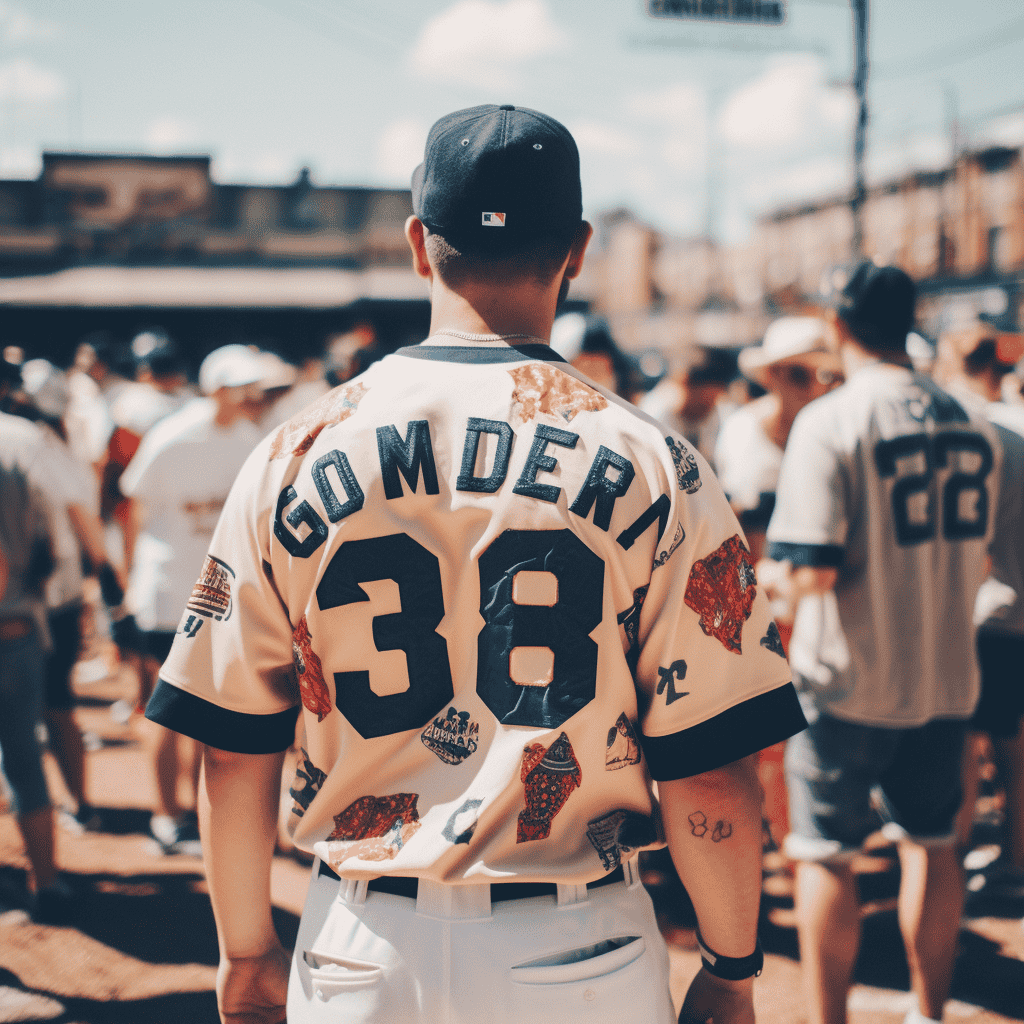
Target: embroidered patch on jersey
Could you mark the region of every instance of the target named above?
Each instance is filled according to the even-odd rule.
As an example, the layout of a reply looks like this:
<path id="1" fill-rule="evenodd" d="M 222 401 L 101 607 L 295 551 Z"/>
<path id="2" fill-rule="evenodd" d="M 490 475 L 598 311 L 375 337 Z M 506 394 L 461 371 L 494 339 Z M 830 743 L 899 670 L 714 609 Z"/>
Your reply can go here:
<path id="1" fill-rule="evenodd" d="M 451 843 L 456 845 L 469 843 L 475 831 L 478 821 L 478 809 L 484 801 L 480 798 L 468 799 L 458 808 L 451 815 L 442 831 L 442 836 Z M 455 832 L 458 826 L 459 831 Z"/>
<path id="2" fill-rule="evenodd" d="M 187 602 L 186 609 L 207 618 L 213 618 L 218 621 L 230 618 L 232 604 L 231 591 L 231 581 L 235 576 L 234 571 L 223 561 L 211 555 L 207 555 L 200 575 Z"/>
<path id="3" fill-rule="evenodd" d="M 699 490 L 702 484 L 700 479 L 698 465 L 693 455 L 682 442 L 678 442 L 670 436 L 666 436 L 665 440 L 671 454 L 675 468 L 679 489 L 685 493 L 692 494 Z"/>
<path id="4" fill-rule="evenodd" d="M 531 363 L 508 371 L 515 383 L 509 417 L 524 423 L 534 420 L 541 412 L 569 422 L 580 412 L 604 410 L 608 404 L 607 399 L 594 389 L 554 366 L 546 363 Z"/>
<path id="5" fill-rule="evenodd" d="M 677 528 L 672 541 L 668 548 L 659 554 L 655 559 L 652 566 L 652 571 L 665 565 L 685 538 L 685 532 L 681 524 L 677 521 Z"/>
<path id="6" fill-rule="evenodd" d="M 302 817 L 328 776 L 313 764 L 305 748 L 301 748 L 301 758 L 296 767 L 295 779 L 289 790 L 289 794 L 295 802 L 291 811 L 298 817 Z"/>
<path id="7" fill-rule="evenodd" d="M 312 648 L 312 640 L 305 615 L 303 616 L 293 632 L 292 637 L 293 658 L 298 679 L 302 703 L 305 708 L 316 715 L 319 722 L 331 712 L 333 705 L 324 677 L 321 661 Z"/>
<path id="8" fill-rule="evenodd" d="M 342 850 L 332 850 L 329 858 L 332 866 L 355 857 L 365 860 L 378 861 L 393 859 L 420 827 L 419 815 L 417 808 L 418 794 L 400 793 L 381 797 L 365 796 L 353 802 L 340 814 L 334 816 L 335 827 L 327 841 L 351 842 L 355 844 Z"/>
<path id="9" fill-rule="evenodd" d="M 517 843 L 545 839 L 549 837 L 552 822 L 572 793 L 582 783 L 582 772 L 566 733 L 562 732 L 552 745 L 546 749 L 540 744 L 532 744 L 524 749 L 521 771 L 521 779 L 525 785 L 526 809 L 519 813 L 517 827 Z"/>
<path id="10" fill-rule="evenodd" d="M 630 810 L 620 809 L 588 823 L 587 836 L 599 855 L 606 871 L 615 870 L 632 851 L 652 844 L 657 838 L 652 818 Z"/>
<path id="11" fill-rule="evenodd" d="M 626 653 L 626 660 L 631 672 L 635 674 L 640 651 L 639 642 L 640 619 L 644 602 L 649 589 L 649 585 L 645 585 L 633 591 L 634 604 L 623 612 L 617 615 L 617 623 L 623 627 L 628 646 Z"/>
<path id="12" fill-rule="evenodd" d="M 479 742 L 479 724 L 471 721 L 469 712 L 458 712 L 455 707 L 449 707 L 446 717 L 438 717 L 420 733 L 422 742 L 445 763 L 452 765 L 458 765 L 478 749 Z"/>
<path id="13" fill-rule="evenodd" d="M 505 227 L 506 215 L 504 212 L 482 212 L 482 226 L 497 227 Z"/>
<path id="14" fill-rule="evenodd" d="M 705 634 L 716 638 L 730 651 L 742 654 L 741 637 L 743 624 L 750 615 L 756 592 L 756 577 L 748 559 L 748 552 L 739 536 L 733 535 L 711 554 L 693 564 L 684 597 L 685 604 L 700 615 L 701 629 Z"/>
<path id="15" fill-rule="evenodd" d="M 274 460 L 289 455 L 302 456 L 310 449 L 321 431 L 344 421 L 354 414 L 369 389 L 364 383 L 358 382 L 336 388 L 294 417 L 279 429 L 270 446 L 270 459 Z"/>
<path id="16" fill-rule="evenodd" d="M 624 712 L 619 715 L 614 725 L 608 732 L 606 748 L 606 770 L 617 770 L 624 767 L 638 764 L 641 759 L 640 749 L 635 732 L 632 725 Z"/>
<path id="17" fill-rule="evenodd" d="M 785 659 L 786 655 L 782 642 L 779 630 L 775 622 L 771 621 L 769 625 L 765 636 L 761 638 L 760 645 L 775 653 Z"/>
<path id="18" fill-rule="evenodd" d="M 658 667 L 659 679 L 656 688 L 657 695 L 666 694 L 666 705 L 670 705 L 680 698 L 689 695 L 689 691 L 677 692 L 674 685 L 676 680 L 681 681 L 686 677 L 687 665 L 684 659 L 675 660 L 668 668 Z"/>

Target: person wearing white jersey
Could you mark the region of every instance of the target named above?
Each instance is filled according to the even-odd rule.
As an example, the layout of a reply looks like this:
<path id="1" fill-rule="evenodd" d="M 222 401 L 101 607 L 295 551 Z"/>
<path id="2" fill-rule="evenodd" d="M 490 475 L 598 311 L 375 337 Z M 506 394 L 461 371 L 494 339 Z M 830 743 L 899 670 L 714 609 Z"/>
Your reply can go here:
<path id="1" fill-rule="evenodd" d="M 583 221 L 578 152 L 569 131 L 545 114 L 505 104 L 457 111 L 434 124 L 412 188 L 414 214 L 405 225 L 416 271 L 431 290 L 431 335 L 425 342 L 384 358 L 266 438 L 239 474 L 146 714 L 205 743 L 202 818 L 207 872 L 222 954 L 217 991 L 223 1021 L 247 1009 L 254 1020 L 281 1021 L 293 1022 L 593 1020 L 666 1024 L 675 1018 L 668 989 L 667 952 L 636 869 L 638 851 L 668 844 L 699 915 L 704 966 L 691 985 L 681 1019 L 753 1024 L 752 981 L 763 960 L 755 937 L 761 872 L 760 794 L 750 755 L 805 724 L 734 514 L 704 461 L 679 438 L 564 363 L 547 344 L 558 301 L 581 266 L 591 227 Z M 270 921 L 269 883 L 281 764 L 301 709 L 306 730 L 290 821 L 296 845 L 317 855 L 291 969 Z"/>
<path id="2" fill-rule="evenodd" d="M 725 420 L 718 435 L 715 451 L 715 470 L 726 494 L 743 527 L 755 561 L 763 555 L 765 533 L 774 507 L 775 491 L 784 450 L 794 418 L 806 404 L 828 392 L 842 378 L 838 354 L 826 350 L 824 321 L 817 317 L 783 317 L 769 325 L 761 345 L 744 348 L 738 357 L 740 371 L 766 389 L 768 394 L 736 409 Z"/>
<path id="3" fill-rule="evenodd" d="M 130 502 L 128 521 L 141 526 L 137 536 L 127 536 L 129 583 L 126 602 L 139 629 L 138 637 L 131 643 L 140 651 L 143 701 L 151 694 L 159 668 L 171 646 L 181 613 L 203 561 L 233 479 L 261 436 L 249 417 L 254 387 L 264 372 L 255 352 L 242 345 L 227 345 L 209 354 L 200 366 L 199 383 L 205 398 L 197 399 L 158 422 L 147 433 L 120 480 L 121 491 Z M 200 854 L 195 818 L 180 805 L 177 793 L 179 762 L 177 736 L 154 726 L 149 746 L 159 799 L 150 829 L 164 853 Z M 198 773 L 198 757 L 192 758 L 193 777 Z"/>
<path id="4" fill-rule="evenodd" d="M 1024 354 L 1024 337 L 999 331 L 990 324 L 979 322 L 943 334 L 938 349 L 937 375 L 954 396 L 992 421 L 1000 435 L 1004 453 L 999 508 L 992 550 L 992 571 L 979 592 L 974 619 L 979 625 L 977 645 L 981 677 L 981 695 L 973 718 L 964 760 L 964 800 L 958 831 L 962 846 L 969 840 L 977 792 L 979 746 L 987 734 L 991 739 L 1005 794 L 1004 826 L 1005 836 L 999 860 L 987 866 L 981 880 L 985 894 L 1024 895 L 1024 686 L 1021 679 L 1024 662 L 1024 408 L 1002 402 L 1002 382 Z"/>
<path id="5" fill-rule="evenodd" d="M 881 786 L 902 869 L 899 916 L 920 1017 L 940 1019 L 950 983 L 964 890 L 952 827 L 960 802 L 959 765 L 965 730 L 979 694 L 972 616 L 992 534 L 1002 451 L 993 427 L 907 365 L 904 342 L 914 320 L 915 286 L 903 270 L 862 262 L 844 282 L 829 317 L 830 341 L 843 357 L 846 384 L 806 407 L 796 418 L 785 453 L 768 538 L 768 557 L 788 564 L 793 597 L 802 595 L 788 653 L 810 728 L 789 742 L 785 759 L 791 823 L 784 850 L 797 861 L 795 899 L 807 999 L 811 1024 L 841 1024 L 859 943 L 859 911 L 850 858 L 880 823 L 871 803 L 872 787 Z"/>

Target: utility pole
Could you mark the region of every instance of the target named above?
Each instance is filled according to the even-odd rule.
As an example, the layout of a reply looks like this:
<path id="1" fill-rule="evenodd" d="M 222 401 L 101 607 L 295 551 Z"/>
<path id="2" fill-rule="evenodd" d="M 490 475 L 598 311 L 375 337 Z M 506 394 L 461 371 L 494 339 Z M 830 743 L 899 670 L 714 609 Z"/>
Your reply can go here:
<path id="1" fill-rule="evenodd" d="M 863 207 L 866 196 L 864 161 L 868 114 L 867 88 L 868 70 L 868 0 L 851 0 L 854 22 L 854 55 L 855 61 L 854 86 L 858 102 L 858 112 L 854 138 L 854 186 L 850 201 L 853 224 L 852 256 L 856 259 L 863 257 Z"/>

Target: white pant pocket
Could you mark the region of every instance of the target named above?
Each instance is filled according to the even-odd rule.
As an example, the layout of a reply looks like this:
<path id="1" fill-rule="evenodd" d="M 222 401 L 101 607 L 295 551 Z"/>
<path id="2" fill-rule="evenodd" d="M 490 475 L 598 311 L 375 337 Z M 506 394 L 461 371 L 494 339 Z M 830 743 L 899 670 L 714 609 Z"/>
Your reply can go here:
<path id="1" fill-rule="evenodd" d="M 383 969 L 378 965 L 371 963 L 311 950 L 303 953 L 303 960 L 308 967 L 314 997 L 325 1001 L 338 994 L 364 989 L 381 984 L 384 976 Z"/>
<path id="2" fill-rule="evenodd" d="M 511 968 L 510 977 L 513 982 L 532 985 L 562 984 L 600 978 L 622 969 L 641 957 L 646 949 L 643 936 L 625 936 L 601 941 L 596 944 L 566 951 L 529 961 Z"/>

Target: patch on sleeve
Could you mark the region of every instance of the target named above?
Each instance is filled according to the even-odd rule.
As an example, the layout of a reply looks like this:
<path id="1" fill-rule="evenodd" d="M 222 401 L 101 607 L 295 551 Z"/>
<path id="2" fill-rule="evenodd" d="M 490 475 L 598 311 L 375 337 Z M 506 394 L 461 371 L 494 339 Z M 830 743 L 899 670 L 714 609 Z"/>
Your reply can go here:
<path id="1" fill-rule="evenodd" d="M 301 759 L 297 765 L 295 779 L 288 792 L 295 802 L 292 811 L 297 817 L 302 817 L 328 776 L 313 764 L 305 748 L 301 748 Z"/>
<path id="2" fill-rule="evenodd" d="M 688 494 L 692 494 L 699 490 L 702 484 L 700 479 L 698 465 L 693 455 L 683 443 L 675 440 L 670 436 L 666 436 L 665 440 L 671 454 L 675 468 L 678 485 L 680 490 Z"/>
<path id="3" fill-rule="evenodd" d="M 229 619 L 232 607 L 231 581 L 235 576 L 234 571 L 224 561 L 207 554 L 199 578 L 193 588 L 186 606 L 187 610 L 218 621 Z"/>
<path id="4" fill-rule="evenodd" d="M 515 384 L 510 410 L 510 417 L 524 423 L 535 419 L 540 412 L 570 422 L 580 412 L 604 410 L 608 404 L 607 399 L 597 391 L 554 366 L 546 363 L 530 363 L 508 370 Z"/>
<path id="5" fill-rule="evenodd" d="M 617 616 L 617 623 L 623 626 L 627 643 L 626 660 L 632 673 L 635 674 L 640 651 L 639 641 L 640 621 L 643 605 L 649 589 L 649 585 L 645 585 L 633 591 L 634 604 Z"/>
<path id="6" fill-rule="evenodd" d="M 630 810 L 620 809 L 588 823 L 587 836 L 599 855 L 607 872 L 619 867 L 623 858 L 635 850 L 653 844 L 657 838 L 652 818 Z"/>
<path id="7" fill-rule="evenodd" d="M 659 680 L 656 687 L 656 695 L 666 694 L 666 705 L 670 705 L 681 698 L 689 695 L 689 691 L 675 691 L 675 680 L 682 682 L 685 678 L 687 671 L 687 665 L 684 659 L 678 659 L 667 668 L 658 667 Z"/>
<path id="8" fill-rule="evenodd" d="M 392 860 L 421 826 L 417 808 L 418 794 L 400 793 L 380 797 L 364 796 L 355 801 L 339 814 L 334 816 L 335 828 L 327 838 L 329 842 L 353 843 L 353 845 L 331 850 L 329 859 L 333 866 L 353 857 L 371 861 Z"/>
<path id="9" fill-rule="evenodd" d="M 318 723 L 331 712 L 333 705 L 324 677 L 321 661 L 312 648 L 312 638 L 304 615 L 293 632 L 292 639 L 293 658 L 298 679 L 302 704 L 309 711 L 316 714 Z"/>
<path id="10" fill-rule="evenodd" d="M 521 779 L 525 785 L 526 809 L 519 813 L 517 827 L 517 843 L 545 839 L 550 835 L 552 821 L 562 808 L 573 791 L 582 784 L 582 772 L 566 733 L 562 732 L 552 745 L 546 749 L 540 744 L 532 744 L 524 749 L 521 771 Z"/>
<path id="11" fill-rule="evenodd" d="M 779 630 L 777 624 L 772 620 L 769 625 L 765 636 L 761 638 L 760 645 L 778 655 L 784 659 L 787 657 L 782 642 Z"/>
<path id="12" fill-rule="evenodd" d="M 302 456 L 310 449 L 321 431 L 327 427 L 341 423 L 355 413 L 359 404 L 369 389 L 361 381 L 336 388 L 294 417 L 280 428 L 270 444 L 270 456 L 272 460 L 289 455 Z"/>
<path id="13" fill-rule="evenodd" d="M 609 729 L 606 747 L 606 770 L 617 770 L 624 767 L 638 764 L 641 759 L 639 744 L 633 727 L 624 711 L 619 716 L 614 725 Z"/>
<path id="14" fill-rule="evenodd" d="M 708 556 L 693 563 L 684 597 L 685 603 L 700 616 L 700 627 L 705 634 L 716 638 L 730 651 L 742 654 L 741 639 L 743 623 L 749 618 L 756 593 L 756 577 L 748 559 L 748 553 L 739 535 L 734 535 Z"/>
<path id="15" fill-rule="evenodd" d="M 421 732 L 421 739 L 425 746 L 447 764 L 458 765 L 478 749 L 479 741 L 479 724 L 470 720 L 470 712 L 458 711 L 452 705 L 444 718 L 438 717 Z"/>
<path id="16" fill-rule="evenodd" d="M 658 554 L 653 563 L 652 567 L 652 571 L 665 565 L 685 538 L 685 532 L 681 523 L 677 522 L 677 528 L 672 541 L 668 548 Z"/>

